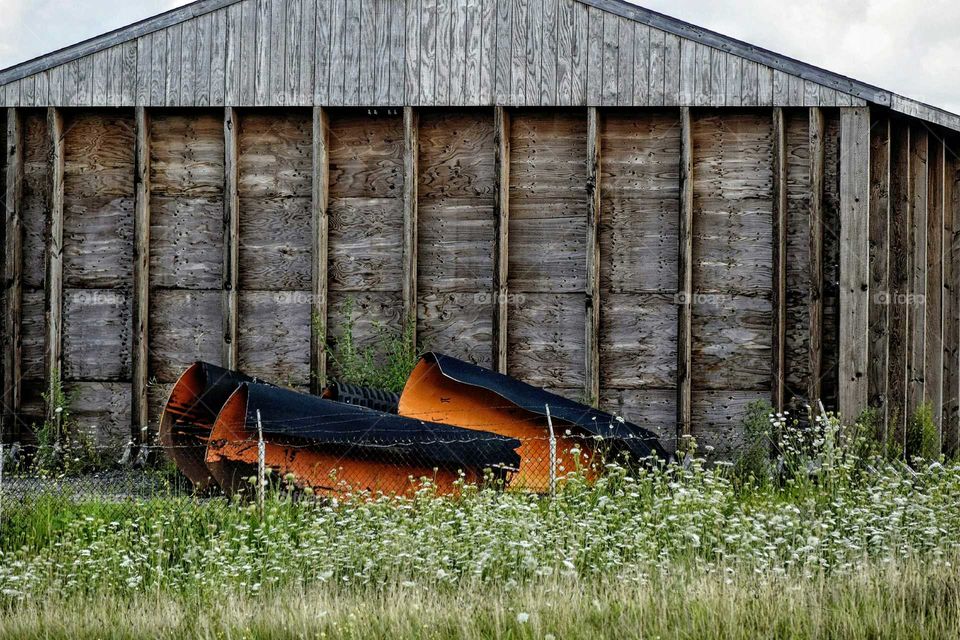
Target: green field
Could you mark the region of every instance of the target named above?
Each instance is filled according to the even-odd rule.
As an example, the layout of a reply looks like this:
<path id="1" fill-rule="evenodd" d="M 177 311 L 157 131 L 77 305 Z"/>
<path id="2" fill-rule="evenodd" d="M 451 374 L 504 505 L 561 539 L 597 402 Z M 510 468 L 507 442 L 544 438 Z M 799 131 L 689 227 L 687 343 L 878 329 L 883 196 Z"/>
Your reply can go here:
<path id="1" fill-rule="evenodd" d="M 147 501 L 107 503 L 66 498 L 43 498 L 18 507 L 5 503 L 0 530 L 0 637 L 204 637 L 217 638 L 344 637 L 422 638 L 771 637 L 797 638 L 960 637 L 960 465 L 946 461 L 902 463 L 869 456 L 829 433 L 805 443 L 782 447 L 778 465 L 765 471 L 699 463 L 626 469 L 614 465 L 593 485 L 575 472 L 566 477 L 556 498 L 465 487 L 457 498 L 435 496 L 427 482 L 415 497 L 402 499 L 361 495 L 339 501 L 291 500 L 282 491 L 269 496 L 263 516 L 249 504 L 170 497 Z"/>

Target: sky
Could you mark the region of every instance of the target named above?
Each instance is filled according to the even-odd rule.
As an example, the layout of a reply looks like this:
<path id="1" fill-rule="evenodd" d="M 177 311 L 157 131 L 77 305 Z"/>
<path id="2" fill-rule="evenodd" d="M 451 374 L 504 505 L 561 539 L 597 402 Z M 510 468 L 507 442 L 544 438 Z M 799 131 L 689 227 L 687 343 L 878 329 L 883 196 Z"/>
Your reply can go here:
<path id="1" fill-rule="evenodd" d="M 960 114 L 960 3 L 955 0 L 745 0 L 645 0 L 637 4 L 889 90 Z M 183 0 L 0 0 L 0 69 L 187 3 Z"/>

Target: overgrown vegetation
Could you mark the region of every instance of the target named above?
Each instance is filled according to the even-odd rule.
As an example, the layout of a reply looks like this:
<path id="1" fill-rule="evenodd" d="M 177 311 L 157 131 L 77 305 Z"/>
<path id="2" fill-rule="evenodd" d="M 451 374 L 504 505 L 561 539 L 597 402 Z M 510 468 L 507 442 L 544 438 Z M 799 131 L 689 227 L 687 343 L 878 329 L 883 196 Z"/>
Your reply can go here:
<path id="1" fill-rule="evenodd" d="M 61 475 L 74 475 L 102 467 L 103 461 L 90 434 L 84 432 L 73 419 L 70 409 L 72 398 L 64 391 L 59 372 L 54 370 L 54 378 L 49 390 L 43 394 L 44 406 L 52 409 L 51 414 L 39 425 L 34 425 L 34 432 L 37 444 L 31 463 L 31 471 L 40 476 Z"/>
<path id="2" fill-rule="evenodd" d="M 295 499 L 280 490 L 269 497 L 263 515 L 246 503 L 178 498 L 108 504 L 53 497 L 5 509 L 0 524 L 0 635 L 98 636 L 106 623 L 132 635 L 278 637 L 326 634 L 331 637 L 587 637 L 617 628 L 619 635 L 677 637 L 873 637 L 903 632 L 914 637 L 955 635 L 960 617 L 960 587 L 954 565 L 960 557 L 960 465 L 914 459 L 911 466 L 877 455 L 862 458 L 862 426 L 844 426 L 833 416 L 821 416 L 808 425 L 784 416 L 762 417 L 759 406 L 752 409 L 755 433 L 772 439 L 773 463 L 753 466 L 707 465 L 700 459 L 628 469 L 611 465 L 595 483 L 576 471 L 565 475 L 555 499 L 467 486 L 454 498 L 437 496 L 426 478 L 417 494 L 402 499 L 358 493 L 337 500 Z M 746 483 L 739 474 L 749 468 L 754 481 Z"/>
<path id="3" fill-rule="evenodd" d="M 371 339 L 363 342 L 357 340 L 353 298 L 348 298 L 342 311 L 343 323 L 341 331 L 327 351 L 328 359 L 338 380 L 350 384 L 387 390 L 397 393 L 401 392 L 410 374 L 416 365 L 422 353 L 416 344 L 411 324 L 406 329 L 397 330 L 374 323 L 373 328 L 376 335 Z M 314 331 L 322 331 L 324 319 L 314 318 Z"/>

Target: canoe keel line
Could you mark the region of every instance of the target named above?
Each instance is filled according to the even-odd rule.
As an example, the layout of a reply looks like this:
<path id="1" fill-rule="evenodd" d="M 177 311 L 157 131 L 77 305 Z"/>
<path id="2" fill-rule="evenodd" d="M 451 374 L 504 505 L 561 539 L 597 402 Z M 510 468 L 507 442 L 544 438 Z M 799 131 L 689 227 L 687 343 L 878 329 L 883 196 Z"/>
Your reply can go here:
<path id="1" fill-rule="evenodd" d="M 258 413 L 263 434 L 265 463 L 272 472 L 315 494 L 332 496 L 360 492 L 406 496 L 424 486 L 425 479 L 439 494 L 454 494 L 465 484 L 496 483 L 500 486 L 537 492 L 548 491 L 551 477 L 562 477 L 571 471 L 581 470 L 592 480 L 613 457 L 633 463 L 645 458 L 666 459 L 667 454 L 652 433 L 623 420 L 505 376 L 441 354 L 427 353 L 422 357 L 399 396 L 384 391 L 334 383 L 317 396 L 293 391 L 201 361 L 189 366 L 174 386 L 161 418 L 159 438 L 167 454 L 199 491 L 217 486 L 229 495 L 245 491 L 256 472 L 258 461 Z M 556 436 L 552 457 L 546 406 L 550 406 Z"/>

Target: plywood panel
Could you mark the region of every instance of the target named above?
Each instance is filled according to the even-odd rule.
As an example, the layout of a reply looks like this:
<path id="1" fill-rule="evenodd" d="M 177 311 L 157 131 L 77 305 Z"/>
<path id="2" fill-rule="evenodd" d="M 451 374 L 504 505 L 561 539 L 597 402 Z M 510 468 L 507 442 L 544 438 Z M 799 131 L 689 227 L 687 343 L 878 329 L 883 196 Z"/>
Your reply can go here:
<path id="1" fill-rule="evenodd" d="M 311 286 L 311 267 L 312 137 L 312 114 L 305 109 L 279 113 L 258 111 L 242 113 L 239 118 L 238 192 L 240 205 L 240 243 L 239 258 L 240 288 L 244 290 L 309 290 Z"/>
<path id="2" fill-rule="evenodd" d="M 351 317 L 356 319 L 352 336 L 360 344 L 376 343 L 383 330 L 398 331 L 402 314 L 403 178 L 403 116 L 398 114 L 346 111 L 330 113 L 329 173 L 330 177 L 328 255 L 328 280 L 330 303 L 328 310 L 328 334 L 334 350 L 345 324 L 344 307 L 352 305 Z M 336 363 L 331 361 L 332 371 L 336 375 Z"/>
<path id="3" fill-rule="evenodd" d="M 773 119 L 769 113 L 746 111 L 701 112 L 693 117 L 693 289 L 692 312 L 692 432 L 701 447 L 707 445 L 729 452 L 741 438 L 741 421 L 746 399 L 769 398 L 771 383 L 773 316 L 771 304 L 773 277 Z"/>
<path id="4" fill-rule="evenodd" d="M 627 421 L 654 432 L 668 452 L 676 451 L 677 430 L 676 432 L 677 399 L 676 390 L 638 389 L 623 389 L 619 390 L 601 390 L 600 409 L 622 417 Z"/>
<path id="5" fill-rule="evenodd" d="M 242 291 L 240 295 L 239 352 L 239 368 L 249 374 L 284 385 L 309 385 L 310 375 L 310 296 L 302 292 L 262 291 Z"/>
<path id="6" fill-rule="evenodd" d="M 149 368 L 151 378 L 162 383 L 174 383 L 188 366 L 198 359 L 220 365 L 222 353 L 221 345 L 223 330 L 221 303 L 222 296 L 220 291 L 156 290 L 151 292 L 151 316 L 149 326 Z"/>
<path id="7" fill-rule="evenodd" d="M 452 111 L 420 114 L 418 229 L 418 339 L 424 347 L 456 355 L 485 366 L 492 364 L 492 328 L 493 298 L 491 294 L 493 280 L 495 161 L 493 121 L 488 111 Z"/>
<path id="8" fill-rule="evenodd" d="M 150 176 L 151 190 L 150 277 L 152 288 L 219 289 L 222 277 L 223 241 L 224 138 L 222 113 L 204 111 L 151 113 L 150 122 Z"/>
<path id="9" fill-rule="evenodd" d="M 585 381 L 586 229 L 588 208 L 586 118 L 583 112 L 527 111 L 515 113 L 511 119 L 508 289 L 509 293 L 508 372 L 527 381 L 546 387 L 571 389 L 583 386 Z"/>
<path id="10" fill-rule="evenodd" d="M 133 113 L 125 111 L 84 111 L 74 114 L 66 113 L 64 148 L 65 158 L 64 181 L 64 282 L 66 287 L 103 288 L 128 285 L 132 278 L 133 252 L 132 234 L 133 230 L 134 160 L 135 143 Z"/>
<path id="11" fill-rule="evenodd" d="M 81 431 L 90 436 L 96 447 L 109 450 L 119 459 L 119 455 L 131 438 L 131 387 L 130 383 L 105 382 L 76 382 L 66 385 L 66 390 L 71 400 L 71 416 Z"/>
<path id="12" fill-rule="evenodd" d="M 132 307 L 129 292 L 112 289 L 74 289 L 64 290 L 63 376 L 65 380 L 118 381 L 129 380 L 131 369 L 131 319 Z"/>
<path id="13" fill-rule="evenodd" d="M 679 114 L 663 112 L 610 111 L 604 113 L 601 170 L 601 285 L 604 290 L 621 293 L 632 292 L 665 292 L 677 290 L 677 248 L 678 238 L 680 137 Z"/>
<path id="14" fill-rule="evenodd" d="M 25 110 L 22 117 L 24 152 L 23 181 L 21 207 L 21 221 L 23 229 L 22 259 L 23 263 L 23 279 L 22 284 L 25 290 L 32 288 L 42 289 L 44 285 L 45 269 L 45 244 L 50 178 L 50 158 L 51 144 L 49 138 L 45 111 L 35 110 Z"/>

